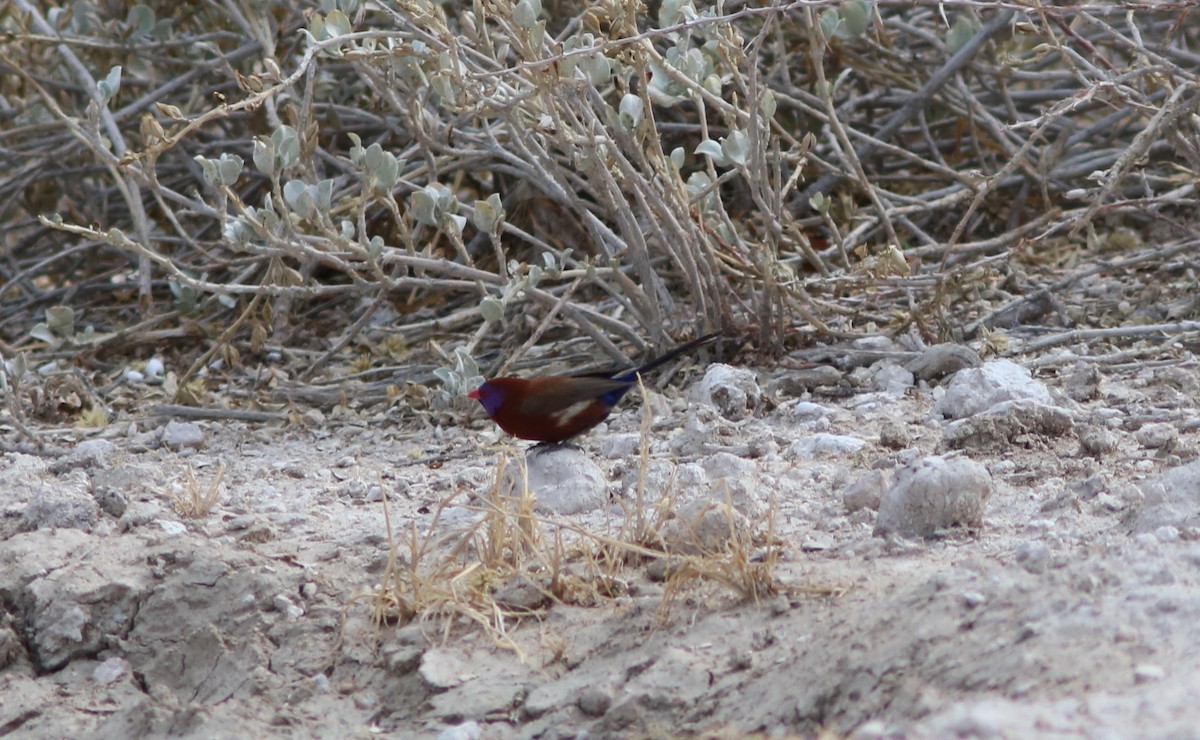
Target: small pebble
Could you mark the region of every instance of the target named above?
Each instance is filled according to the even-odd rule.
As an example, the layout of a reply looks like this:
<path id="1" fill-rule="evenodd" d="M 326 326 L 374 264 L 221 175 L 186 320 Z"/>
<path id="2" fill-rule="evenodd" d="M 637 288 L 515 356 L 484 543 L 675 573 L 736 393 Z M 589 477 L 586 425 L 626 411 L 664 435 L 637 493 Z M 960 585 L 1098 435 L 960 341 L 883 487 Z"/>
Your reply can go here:
<path id="1" fill-rule="evenodd" d="M 277 594 L 273 599 L 273 605 L 276 610 L 287 615 L 288 619 L 297 619 L 304 615 L 304 610 L 293 602 L 290 598 L 283 594 Z"/>
<path id="2" fill-rule="evenodd" d="M 161 442 L 167 447 L 174 450 L 191 449 L 198 449 L 204 444 L 204 434 L 199 425 L 189 422 L 181 422 L 171 419 L 162 430 Z"/>
<path id="3" fill-rule="evenodd" d="M 973 609 L 983 605 L 987 600 L 985 595 L 977 591 L 970 590 L 963 592 L 961 596 L 963 604 L 969 609 Z"/>
<path id="4" fill-rule="evenodd" d="M 1172 542 L 1180 539 L 1180 532 L 1176 527 L 1168 525 L 1163 525 L 1154 530 L 1154 536 L 1161 542 Z"/>
<path id="5" fill-rule="evenodd" d="M 158 525 L 168 537 L 173 537 L 181 535 L 187 532 L 187 526 L 174 520 L 157 519 L 154 523 Z"/>
<path id="6" fill-rule="evenodd" d="M 437 736 L 437 740 L 478 740 L 483 737 L 483 732 L 481 726 L 476 722 L 472 720 L 455 726 L 446 728 L 440 731 Z"/>
<path id="7" fill-rule="evenodd" d="M 902 449 L 912 444 L 912 436 L 905 425 L 891 420 L 887 420 L 881 425 L 879 437 L 879 441 L 881 446 L 891 449 Z"/>
<path id="8" fill-rule="evenodd" d="M 93 671 L 93 680 L 100 685 L 108 685 L 113 683 L 120 679 L 126 672 L 126 664 L 124 660 L 118 657 L 113 657 L 99 664 Z"/>
<path id="9" fill-rule="evenodd" d="M 981 525 L 983 512 L 992 493 L 992 479 L 986 467 L 965 457 L 937 456 L 925 458 L 898 471 L 892 487 L 883 494 L 876 520 L 875 533 L 879 535 L 894 534 L 903 537 L 929 537 L 941 530 L 955 526 L 977 527 Z"/>
<path id="10" fill-rule="evenodd" d="M 1093 457 L 1098 457 L 1116 451 L 1120 440 L 1115 433 L 1101 427 L 1089 427 L 1079 432 L 1078 438 L 1080 443 L 1080 447 L 1083 453 Z"/>
<path id="11" fill-rule="evenodd" d="M 356 708 L 362 710 L 370 710 L 375 708 L 378 704 L 378 699 L 372 692 L 363 692 L 355 694 L 353 698 L 353 702 Z"/>
<path id="12" fill-rule="evenodd" d="M 1049 560 L 1049 551 L 1044 543 L 1036 541 L 1027 541 L 1018 545 L 1016 552 L 1016 561 L 1021 564 L 1028 573 L 1041 573 L 1045 571 Z"/>
<path id="13" fill-rule="evenodd" d="M 743 419 L 753 414 L 760 404 L 762 393 L 758 385 L 755 373 L 748 369 L 734 367 L 720 363 L 712 363 L 707 370 L 693 393 L 693 398 L 718 410 L 725 418 L 734 420 Z"/>
<path id="14" fill-rule="evenodd" d="M 610 693 L 597 686 L 590 686 L 583 689 L 577 700 L 577 705 L 584 714 L 593 717 L 598 717 L 604 715 L 612 705 L 612 697 Z"/>
<path id="15" fill-rule="evenodd" d="M 1136 441 L 1145 448 L 1170 450 L 1174 448 L 1178 440 L 1178 432 L 1172 424 L 1163 422 L 1148 424 L 1137 430 L 1134 435 Z"/>
<path id="16" fill-rule="evenodd" d="M 1161 666 L 1150 664 L 1141 664 L 1135 668 L 1134 675 L 1135 683 L 1140 685 L 1160 681 L 1166 677 L 1165 671 Z"/>

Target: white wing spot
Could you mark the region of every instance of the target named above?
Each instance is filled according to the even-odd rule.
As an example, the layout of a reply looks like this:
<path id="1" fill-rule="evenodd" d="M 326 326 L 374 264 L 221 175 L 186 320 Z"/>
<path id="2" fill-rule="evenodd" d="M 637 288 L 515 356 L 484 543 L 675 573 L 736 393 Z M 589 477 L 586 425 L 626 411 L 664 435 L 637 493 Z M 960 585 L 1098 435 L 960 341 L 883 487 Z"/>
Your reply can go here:
<path id="1" fill-rule="evenodd" d="M 588 400 L 579 402 L 552 414 L 551 417 L 554 421 L 555 426 L 559 428 L 567 426 L 577 417 L 588 409 L 594 401 Z"/>

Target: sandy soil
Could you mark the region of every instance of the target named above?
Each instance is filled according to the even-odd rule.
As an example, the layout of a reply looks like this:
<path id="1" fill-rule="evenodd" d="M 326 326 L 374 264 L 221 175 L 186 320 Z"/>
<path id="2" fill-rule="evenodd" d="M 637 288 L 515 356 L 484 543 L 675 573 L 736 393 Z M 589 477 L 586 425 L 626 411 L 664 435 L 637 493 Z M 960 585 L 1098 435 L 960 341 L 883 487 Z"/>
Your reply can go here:
<path id="1" fill-rule="evenodd" d="M 580 443 L 604 473 L 610 501 L 591 513 L 544 517 L 568 526 L 541 525 L 540 552 L 519 565 L 534 584 L 546 584 L 546 554 L 561 535 L 560 563 L 580 584 L 575 597 L 552 601 L 520 579 L 486 586 L 507 609 L 528 608 L 531 616 L 492 621 L 492 629 L 435 614 L 378 626 L 371 619 L 383 596 L 412 597 L 380 585 L 389 570 L 384 495 L 398 540 L 414 532 L 436 558 L 464 539 L 501 457 L 517 458 L 525 447 L 495 437 L 473 407 L 462 405 L 463 426 L 430 429 L 394 423 L 388 415 L 306 416 L 286 425 L 145 418 L 84 434 L 66 458 L 6 453 L 0 461 L 0 734 L 15 737 L 516 737 L 831 736 L 876 737 L 1195 737 L 1200 720 L 1200 555 L 1197 476 L 1158 480 L 1167 469 L 1188 465 L 1198 449 L 1196 369 L 1174 362 L 1127 371 L 1045 362 L 1036 374 L 1071 420 L 1068 429 L 992 430 L 959 453 L 985 466 L 993 484 L 981 522 L 924 538 L 876 535 L 878 499 L 902 467 L 946 451 L 947 421 L 934 412 L 940 388 L 878 390 L 886 373 L 858 371 L 858 382 L 797 397 L 769 389 L 745 418 L 729 419 L 676 388 L 657 400 L 646 511 L 667 494 L 673 506 L 719 476 L 733 486 L 750 538 L 734 553 L 718 537 L 704 562 L 734 574 L 758 573 L 773 559 L 773 588 L 755 602 L 711 577 L 672 581 L 661 560 L 634 557 L 601 570 L 584 558 L 578 531 L 627 539 L 633 514 L 640 409 L 634 400 Z M 794 444 L 815 434 L 844 435 L 866 443 L 860 451 Z M 442 586 L 468 588 L 477 571 Z M 762 388 L 788 387 L 761 371 Z M 210 511 L 199 511 L 210 488 L 218 496 Z"/>

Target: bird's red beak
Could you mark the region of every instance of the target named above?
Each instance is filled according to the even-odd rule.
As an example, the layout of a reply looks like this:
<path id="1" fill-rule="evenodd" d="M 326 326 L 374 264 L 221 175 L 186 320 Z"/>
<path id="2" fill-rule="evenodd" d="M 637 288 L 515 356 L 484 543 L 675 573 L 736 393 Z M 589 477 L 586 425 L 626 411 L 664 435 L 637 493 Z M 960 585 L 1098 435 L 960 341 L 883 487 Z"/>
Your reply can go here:
<path id="1" fill-rule="evenodd" d="M 481 397 L 481 393 L 480 388 L 476 388 L 467 394 L 467 398 L 478 399 Z"/>

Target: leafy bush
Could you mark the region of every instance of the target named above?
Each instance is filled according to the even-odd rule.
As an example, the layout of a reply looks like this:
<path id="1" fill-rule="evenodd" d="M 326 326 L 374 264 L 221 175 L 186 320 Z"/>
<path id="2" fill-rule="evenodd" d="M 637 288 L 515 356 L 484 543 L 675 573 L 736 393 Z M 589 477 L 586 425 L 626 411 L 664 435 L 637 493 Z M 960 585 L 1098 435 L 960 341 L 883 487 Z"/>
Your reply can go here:
<path id="1" fill-rule="evenodd" d="M 1034 262 L 1072 243 L 1101 243 L 1113 229 L 1165 218 L 1164 240 L 1189 238 L 1200 159 L 1194 53 L 1200 34 L 1186 7 L 1167 3 L 1154 12 L 1120 2 L 1004 10 L 972 2 L 780 3 L 764 6 L 663 0 L 650 15 L 638 2 L 360 2 L 149 3 L 132 7 L 96 0 L 54 9 L 16 0 L 4 18 L 2 172 L 6 252 L 0 275 L 4 342 L 60 352 L 83 344 L 125 351 L 161 327 L 196 325 L 208 341 L 241 346 L 241 353 L 295 347 L 337 352 L 360 334 L 400 333 L 408 346 L 449 335 L 470 356 L 485 337 L 554 338 L 585 334 L 617 358 L 614 340 L 667 344 L 666 334 L 720 327 L 756 329 L 763 346 L 776 347 L 788 336 L 917 328 L 928 339 L 961 339 L 977 330 L 953 304 L 1007 278 L 1013 258 Z M 62 342 L 51 326 L 31 331 L 55 306 L 67 306 L 96 333 Z"/>

